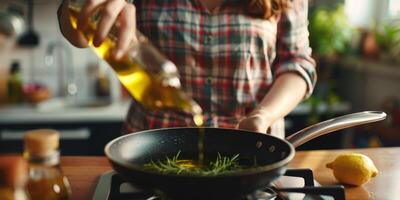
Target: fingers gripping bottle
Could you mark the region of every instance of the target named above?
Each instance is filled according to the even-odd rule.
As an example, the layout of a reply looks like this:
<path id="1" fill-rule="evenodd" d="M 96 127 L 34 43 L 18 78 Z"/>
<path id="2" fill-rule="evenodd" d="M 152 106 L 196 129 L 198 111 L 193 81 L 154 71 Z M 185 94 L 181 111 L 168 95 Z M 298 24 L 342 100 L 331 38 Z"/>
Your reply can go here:
<path id="1" fill-rule="evenodd" d="M 190 98 L 182 91 L 177 67 L 156 49 L 145 36 L 135 29 L 137 40 L 130 43 L 130 47 L 127 53 L 120 59 L 116 60 L 112 55 L 117 46 L 118 24 L 114 24 L 103 43 L 98 48 L 92 45 L 97 22 L 101 16 L 101 12 L 98 11 L 91 17 L 88 28 L 80 32 L 85 36 L 95 53 L 109 64 L 117 74 L 120 81 L 135 100 L 141 104 L 146 108 L 151 110 L 162 109 L 168 109 L 182 111 L 192 114 L 196 124 L 202 124 L 202 109 L 195 101 Z M 70 20 L 73 27 L 77 27 L 77 20 L 81 7 L 83 4 L 83 0 L 70 0 L 68 5 L 70 16 Z"/>

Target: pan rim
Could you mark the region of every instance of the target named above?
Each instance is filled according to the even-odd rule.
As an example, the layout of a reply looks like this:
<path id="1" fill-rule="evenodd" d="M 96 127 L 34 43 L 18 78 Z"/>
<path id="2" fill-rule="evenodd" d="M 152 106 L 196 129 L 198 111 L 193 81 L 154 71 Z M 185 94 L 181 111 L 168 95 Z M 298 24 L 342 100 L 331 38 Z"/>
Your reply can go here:
<path id="1" fill-rule="evenodd" d="M 255 175 L 264 172 L 271 171 L 278 168 L 282 167 L 288 164 L 294 157 L 295 153 L 295 149 L 293 145 L 288 141 L 284 139 L 280 138 L 268 134 L 264 134 L 270 137 L 274 137 L 284 143 L 286 143 L 289 148 L 289 154 L 283 159 L 277 162 L 267 165 L 242 169 L 236 172 L 219 174 L 215 175 L 211 175 L 203 176 L 205 175 L 183 174 L 168 174 L 154 171 L 144 170 L 142 166 L 118 159 L 113 157 L 110 152 L 111 146 L 126 137 L 136 134 L 140 134 L 148 132 L 153 132 L 161 130 L 164 131 L 168 130 L 191 129 L 201 129 L 199 128 L 211 129 L 228 130 L 247 132 L 251 134 L 263 134 L 256 132 L 251 131 L 229 128 L 207 127 L 170 127 L 168 128 L 150 129 L 131 133 L 118 137 L 108 142 L 104 149 L 105 154 L 108 159 L 112 162 L 117 164 L 120 166 L 143 173 L 148 174 L 157 175 L 165 177 L 195 178 L 199 178 L 204 179 L 212 178 L 233 177 L 247 175 Z"/>

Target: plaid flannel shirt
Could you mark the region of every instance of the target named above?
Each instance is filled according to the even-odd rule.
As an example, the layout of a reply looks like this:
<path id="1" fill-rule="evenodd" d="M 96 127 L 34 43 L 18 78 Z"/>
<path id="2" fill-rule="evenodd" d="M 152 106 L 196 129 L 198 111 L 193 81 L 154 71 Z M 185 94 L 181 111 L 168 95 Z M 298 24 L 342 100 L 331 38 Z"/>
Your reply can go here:
<path id="1" fill-rule="evenodd" d="M 212 13 L 198 0 L 148 0 L 140 1 L 136 0 L 135 4 L 137 12 L 137 26 L 166 56 L 178 66 L 183 90 L 203 107 L 205 126 L 234 128 L 239 120 L 252 110 L 267 93 L 275 78 L 284 73 L 293 72 L 303 77 L 308 87 L 306 98 L 311 94 L 316 82 L 315 62 L 311 57 L 311 50 L 309 46 L 307 13 L 308 5 L 307 0 L 293 0 L 291 9 L 283 14 L 277 19 L 270 20 L 256 19 L 245 15 L 238 7 L 240 5 L 238 0 L 225 0 L 217 13 Z M 175 127 L 194 126 L 191 115 L 169 111 L 149 111 L 140 106 L 137 102 L 133 101 L 127 117 L 126 126 L 127 132 L 166 127 Z M 281 133 L 285 129 L 281 122 L 278 129 Z"/>

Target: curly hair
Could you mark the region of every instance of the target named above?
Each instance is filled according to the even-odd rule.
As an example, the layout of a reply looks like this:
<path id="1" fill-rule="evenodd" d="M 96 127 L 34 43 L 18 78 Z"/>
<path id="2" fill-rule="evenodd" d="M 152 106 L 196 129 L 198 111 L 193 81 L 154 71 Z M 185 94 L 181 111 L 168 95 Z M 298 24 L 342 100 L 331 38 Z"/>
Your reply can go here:
<path id="1" fill-rule="evenodd" d="M 290 6 L 290 0 L 241 0 L 244 5 L 244 10 L 247 15 L 257 18 L 268 19 L 279 16 L 281 13 L 286 11 Z"/>

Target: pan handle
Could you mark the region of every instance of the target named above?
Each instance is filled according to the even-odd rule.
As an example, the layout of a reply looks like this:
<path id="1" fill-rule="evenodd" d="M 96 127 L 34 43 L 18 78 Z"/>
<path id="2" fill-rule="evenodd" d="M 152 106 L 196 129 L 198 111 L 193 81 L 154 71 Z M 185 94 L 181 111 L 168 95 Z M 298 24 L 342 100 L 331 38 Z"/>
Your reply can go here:
<path id="1" fill-rule="evenodd" d="M 362 112 L 359 112 L 342 116 L 325 121 L 319 123 L 305 128 L 291 135 L 286 138 L 295 148 L 317 137 L 324 135 L 328 133 L 347 128 L 359 125 L 364 124 L 370 123 L 383 120 L 386 118 L 386 113 L 379 111 L 366 111 Z"/>

